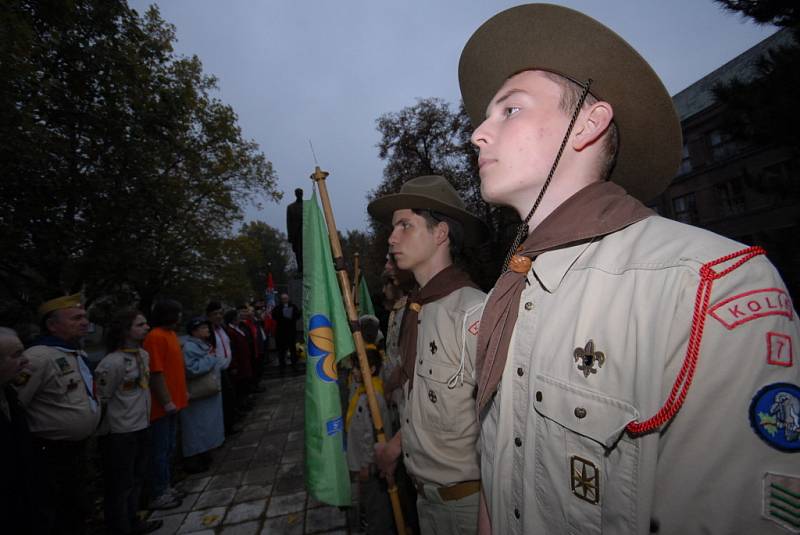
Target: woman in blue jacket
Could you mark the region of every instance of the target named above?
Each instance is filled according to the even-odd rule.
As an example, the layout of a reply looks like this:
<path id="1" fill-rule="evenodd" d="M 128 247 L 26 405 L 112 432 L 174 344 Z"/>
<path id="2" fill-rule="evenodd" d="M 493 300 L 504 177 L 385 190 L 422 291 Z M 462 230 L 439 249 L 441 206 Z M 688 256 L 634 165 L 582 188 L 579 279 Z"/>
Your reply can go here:
<path id="1" fill-rule="evenodd" d="M 221 360 L 216 356 L 210 343 L 210 325 L 206 317 L 195 317 L 187 324 L 187 335 L 182 346 L 189 393 L 189 406 L 179 413 L 182 432 L 182 451 L 184 459 L 184 467 L 187 472 L 201 472 L 207 470 L 211 462 L 211 451 L 224 443 L 224 432 L 222 400 L 220 386 Z"/>

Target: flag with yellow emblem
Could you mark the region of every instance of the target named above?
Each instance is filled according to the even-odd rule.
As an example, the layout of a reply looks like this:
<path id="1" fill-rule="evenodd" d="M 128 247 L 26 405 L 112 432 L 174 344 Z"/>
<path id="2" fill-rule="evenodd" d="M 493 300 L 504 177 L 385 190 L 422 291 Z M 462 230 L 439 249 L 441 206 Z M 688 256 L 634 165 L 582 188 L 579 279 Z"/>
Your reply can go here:
<path id="1" fill-rule="evenodd" d="M 326 226 L 314 192 L 311 199 L 303 202 L 303 251 L 304 327 L 307 344 L 305 405 L 305 479 L 308 492 L 318 501 L 337 506 L 351 506 L 350 483 L 344 448 L 344 424 L 342 416 L 336 364 L 339 360 L 355 351 L 354 345 L 333 264 L 331 249 Z"/>

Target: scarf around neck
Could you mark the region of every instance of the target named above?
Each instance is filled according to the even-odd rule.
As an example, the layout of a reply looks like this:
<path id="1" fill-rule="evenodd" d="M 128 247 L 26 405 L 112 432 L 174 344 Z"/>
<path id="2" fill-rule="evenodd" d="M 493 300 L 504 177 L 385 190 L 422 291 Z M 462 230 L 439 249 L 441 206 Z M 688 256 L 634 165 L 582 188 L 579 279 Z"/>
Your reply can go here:
<path id="1" fill-rule="evenodd" d="M 399 344 L 402 366 L 403 382 L 409 381 L 409 391 L 413 385 L 413 379 L 417 348 L 418 320 L 419 313 L 424 305 L 441 299 L 453 292 L 465 287 L 478 288 L 465 272 L 452 264 L 438 273 L 422 288 L 415 289 L 409 296 L 405 312 L 402 320 Z"/>
<path id="2" fill-rule="evenodd" d="M 480 325 L 477 344 L 476 368 L 479 379 L 476 403 L 479 413 L 494 393 L 500 381 L 507 358 L 512 333 L 517 319 L 520 297 L 526 284 L 527 276 L 532 260 L 542 252 L 579 244 L 615 232 L 652 215 L 653 211 L 631 196 L 621 187 L 611 182 L 606 181 L 593 183 L 574 194 L 560 205 L 536 227 L 520 246 L 510 264 L 522 266 L 522 270 L 513 267 L 501 275 L 485 305 Z"/>

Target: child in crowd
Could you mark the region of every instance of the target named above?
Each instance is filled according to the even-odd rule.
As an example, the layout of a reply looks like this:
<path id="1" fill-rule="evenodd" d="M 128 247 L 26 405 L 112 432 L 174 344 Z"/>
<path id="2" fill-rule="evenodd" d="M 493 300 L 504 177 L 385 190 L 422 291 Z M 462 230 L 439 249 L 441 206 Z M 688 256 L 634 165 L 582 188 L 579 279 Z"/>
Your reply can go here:
<path id="1" fill-rule="evenodd" d="M 347 457 L 349 469 L 358 482 L 360 517 L 366 522 L 365 530 L 367 534 L 393 533 L 393 518 L 385 481 L 380 478 L 374 460 L 374 445 L 376 440 L 365 387 L 358 359 L 353 357 L 352 378 L 356 388 L 350 399 L 346 413 L 345 426 L 347 434 Z M 379 376 L 382 360 L 377 349 L 371 348 L 366 351 L 372 377 L 372 382 L 387 438 L 392 436 L 391 424 L 386 404 L 383 395 L 383 383 Z"/>
<path id="2" fill-rule="evenodd" d="M 149 354 L 140 347 L 150 328 L 146 319 L 138 310 L 122 310 L 114 319 L 108 332 L 106 342 L 108 353 L 99 364 L 95 372 L 97 393 L 103 405 L 103 417 L 98 430 L 100 451 L 102 455 L 105 493 L 105 522 L 109 532 L 123 534 L 152 532 L 160 528 L 163 522 L 159 520 L 142 521 L 136 515 L 150 457 L 150 426 L 151 398 L 149 388 Z"/>

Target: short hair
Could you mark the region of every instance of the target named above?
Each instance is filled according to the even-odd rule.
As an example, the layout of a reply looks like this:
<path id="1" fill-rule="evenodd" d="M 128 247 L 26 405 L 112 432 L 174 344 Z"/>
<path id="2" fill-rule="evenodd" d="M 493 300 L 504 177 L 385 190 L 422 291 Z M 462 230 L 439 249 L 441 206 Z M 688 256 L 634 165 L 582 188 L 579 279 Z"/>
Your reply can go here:
<path id="1" fill-rule="evenodd" d="M 215 311 L 220 310 L 223 308 L 220 302 L 214 301 L 212 301 L 207 304 L 206 309 L 206 313 L 207 315 Z"/>
<path id="2" fill-rule="evenodd" d="M 295 196 L 297 199 L 301 199 L 304 193 L 302 188 L 296 188 L 294 191 Z"/>
<path id="3" fill-rule="evenodd" d="M 0 326 L 0 338 L 5 337 L 15 337 L 19 338 L 19 336 L 17 332 L 13 329 L 8 327 L 2 326 Z"/>
<path id="4" fill-rule="evenodd" d="M 424 218 L 427 227 L 430 231 L 439 223 L 446 223 L 448 227 L 449 251 L 453 262 L 460 256 L 464 242 L 464 229 L 461 222 L 438 211 L 425 209 L 412 209 L 412 212 Z"/>
<path id="5" fill-rule="evenodd" d="M 581 85 L 570 79 L 558 74 L 547 71 L 541 71 L 546 77 L 561 87 L 561 98 L 559 104 L 560 109 L 569 116 L 573 113 L 579 102 L 584 89 Z M 603 136 L 602 145 L 605 158 L 601 161 L 600 176 L 601 180 L 607 180 L 614 168 L 619 148 L 619 134 L 616 123 L 612 120 Z M 600 100 L 589 91 L 584 101 L 584 106 L 590 106 Z"/>
<path id="6" fill-rule="evenodd" d="M 140 311 L 134 308 L 126 308 L 119 311 L 113 316 L 109 327 L 105 337 L 105 344 L 107 353 L 113 352 L 121 348 L 125 340 L 125 336 L 132 326 L 134 321 L 139 315 L 143 315 Z"/>
<path id="7" fill-rule="evenodd" d="M 170 299 L 164 299 L 157 302 L 153 305 L 151 317 L 151 325 L 154 327 L 162 327 L 176 324 L 180 319 L 182 312 L 182 306 L 178 301 Z"/>
<path id="8" fill-rule="evenodd" d="M 380 326 L 378 318 L 373 315 L 362 315 L 359 319 L 359 324 L 365 343 L 376 345 Z"/>

